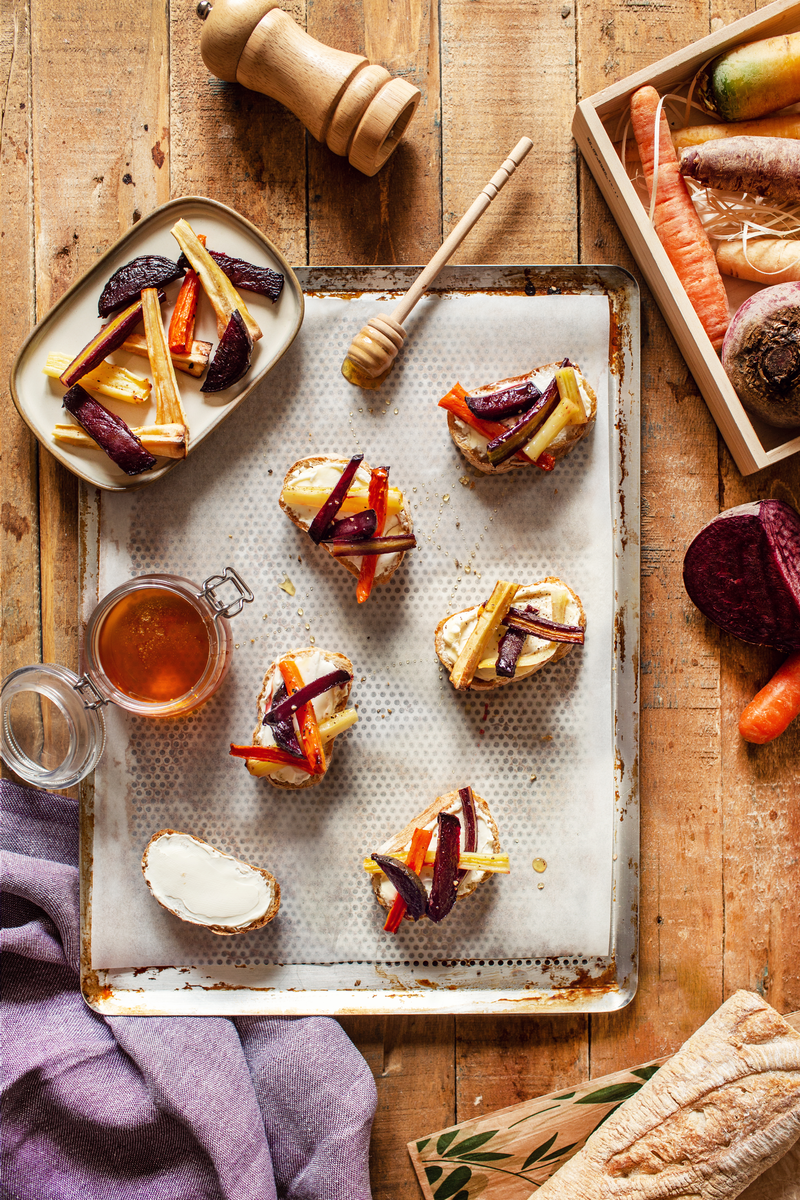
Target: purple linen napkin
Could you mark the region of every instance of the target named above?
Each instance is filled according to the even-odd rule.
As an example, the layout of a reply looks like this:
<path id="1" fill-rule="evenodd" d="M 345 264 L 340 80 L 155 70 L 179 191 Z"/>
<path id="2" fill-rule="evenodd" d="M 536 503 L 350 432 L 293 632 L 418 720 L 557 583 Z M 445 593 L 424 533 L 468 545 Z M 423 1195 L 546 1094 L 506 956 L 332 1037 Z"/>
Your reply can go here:
<path id="1" fill-rule="evenodd" d="M 78 806 L 74 800 L 0 781 L 3 916 L 3 1196 L 8 1200 L 320 1200 L 369 1200 L 368 1147 L 376 1100 L 374 1081 L 363 1059 L 335 1021 L 329 1018 L 101 1017 L 85 1005 L 79 990 Z"/>

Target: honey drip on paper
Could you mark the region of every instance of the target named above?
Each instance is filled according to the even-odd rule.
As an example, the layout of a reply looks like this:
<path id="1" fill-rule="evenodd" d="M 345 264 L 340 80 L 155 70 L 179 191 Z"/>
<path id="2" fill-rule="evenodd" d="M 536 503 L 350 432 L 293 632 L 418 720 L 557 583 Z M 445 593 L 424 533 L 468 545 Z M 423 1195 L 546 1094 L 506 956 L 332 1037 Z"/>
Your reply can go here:
<path id="1" fill-rule="evenodd" d="M 134 699 L 161 703 L 183 697 L 193 689 L 205 672 L 210 654 L 209 637 L 202 617 L 185 598 L 167 589 L 148 587 L 129 593 L 111 608 L 101 627 L 98 640 L 98 657 L 103 671 L 116 688 Z"/>

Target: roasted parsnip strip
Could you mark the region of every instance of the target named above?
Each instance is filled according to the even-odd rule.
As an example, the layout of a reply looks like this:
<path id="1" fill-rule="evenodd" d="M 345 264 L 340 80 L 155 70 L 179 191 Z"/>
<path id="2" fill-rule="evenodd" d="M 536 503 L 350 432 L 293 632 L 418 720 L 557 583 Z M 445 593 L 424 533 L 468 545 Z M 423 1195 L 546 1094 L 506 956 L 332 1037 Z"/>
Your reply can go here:
<path id="1" fill-rule="evenodd" d="M 156 402 L 156 424 L 178 423 L 186 425 L 186 419 L 181 400 L 176 377 L 169 350 L 166 333 L 161 318 L 156 289 L 146 287 L 142 292 L 144 326 L 150 363 L 153 376 Z"/>
<path id="2" fill-rule="evenodd" d="M 195 377 L 200 377 L 208 364 L 213 343 L 195 340 L 192 344 L 192 351 L 185 353 L 171 352 L 172 361 L 175 368 Z M 144 357 L 148 357 L 146 338 L 140 334 L 133 334 L 122 343 L 120 350 Z"/>
<path id="3" fill-rule="evenodd" d="M 487 641 L 505 615 L 521 585 L 500 580 L 496 584 L 492 594 L 486 604 L 481 606 L 476 625 L 466 642 L 454 665 L 450 675 L 450 681 L 457 690 L 463 690 L 468 688 L 481 661 Z"/>
<path id="4" fill-rule="evenodd" d="M 253 340 L 261 339 L 262 331 L 248 310 L 238 291 L 201 243 L 189 224 L 181 218 L 171 231 L 189 262 L 197 274 L 216 314 L 218 335 L 222 336 L 234 311 L 238 309 Z"/>
<path id="5" fill-rule="evenodd" d="M 131 427 L 131 431 L 151 454 L 171 458 L 183 458 L 186 454 L 186 427 L 181 424 L 165 424 L 140 427 Z M 97 443 L 83 430 L 77 424 L 56 424 L 52 435 L 61 443 L 78 447 L 100 449 Z"/>
<path id="6" fill-rule="evenodd" d="M 327 745 L 335 737 L 356 723 L 359 715 L 355 709 L 346 709 L 319 722 L 319 733 L 323 745 Z M 249 759 L 246 762 L 247 768 L 252 776 L 262 777 L 283 769 L 281 766 Z"/>
<path id="7" fill-rule="evenodd" d="M 103 361 L 98 367 L 81 377 L 81 384 L 88 390 L 130 403 L 145 403 L 150 399 L 151 385 L 150 380 L 138 376 L 119 366 Z M 68 355 L 55 352 L 50 352 L 42 371 L 51 378 L 59 378 L 72 360 Z"/>
<path id="8" fill-rule="evenodd" d="M 587 419 L 586 412 L 580 394 L 574 370 L 571 366 L 557 369 L 555 376 L 560 398 L 559 403 L 532 439 L 523 448 L 525 455 L 535 462 L 566 425 L 585 423 Z"/>
<path id="9" fill-rule="evenodd" d="M 464 870 L 485 871 L 495 873 L 510 873 L 510 863 L 508 854 L 486 854 L 462 852 L 459 857 L 458 868 Z M 363 869 L 370 874 L 380 873 L 381 867 L 370 857 L 363 860 Z M 392 857 L 406 863 L 408 856 L 408 850 L 403 850 L 392 851 Z M 435 850 L 428 850 L 425 855 L 424 866 L 432 866 L 435 861 Z"/>

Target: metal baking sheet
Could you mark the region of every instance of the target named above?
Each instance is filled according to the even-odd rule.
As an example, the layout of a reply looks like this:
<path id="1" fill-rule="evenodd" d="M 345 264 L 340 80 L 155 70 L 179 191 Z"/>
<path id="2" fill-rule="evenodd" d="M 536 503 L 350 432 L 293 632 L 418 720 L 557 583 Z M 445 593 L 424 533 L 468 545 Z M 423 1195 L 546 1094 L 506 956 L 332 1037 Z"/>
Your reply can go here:
<path id="1" fill-rule="evenodd" d="M 216 446 L 158 487 L 129 497 L 84 491 L 83 617 L 109 588 L 128 576 L 163 570 L 199 580 L 229 561 L 250 581 L 258 601 L 235 628 L 237 647 L 231 672 L 220 691 L 198 712 L 163 723 L 108 710 L 109 749 L 82 801 L 83 990 L 88 1002 L 103 1013 L 329 1013 L 609 1011 L 630 1002 L 637 982 L 638 840 L 639 419 L 638 294 L 633 278 L 617 267 L 476 266 L 448 268 L 408 321 L 408 342 L 390 377 L 376 393 L 353 389 L 338 374 L 348 343 L 371 313 L 390 306 L 415 277 L 416 268 L 308 268 L 297 271 L 307 302 L 303 333 L 266 382 L 228 423 Z M 581 351 L 552 339 L 583 340 L 579 318 L 608 305 L 611 331 L 596 390 L 603 397 L 596 428 L 550 475 L 529 471 L 488 478 L 470 468 L 450 443 L 437 401 L 457 380 L 473 386 Z M 511 877 L 494 877 L 437 928 L 426 921 L 386 936 L 360 860 L 436 796 L 466 782 L 490 800 L 512 867 Z M 310 544 L 276 509 L 283 472 L 304 453 L 352 454 L 359 447 L 371 463 L 391 462 L 394 482 L 412 497 L 419 548 L 366 606 L 356 606 L 352 578 Z M 531 679 L 488 694 L 455 694 L 433 651 L 433 628 L 445 613 L 481 601 L 498 577 L 529 581 L 557 573 L 582 595 L 588 614 L 587 646 Z M 330 773 L 316 788 L 288 794 L 251 777 L 225 754 L 228 742 L 249 739 L 262 672 L 283 650 L 312 642 L 352 657 L 360 722 L 342 738 Z M 277 874 L 284 894 L 279 918 L 257 933 L 220 938 L 169 917 L 148 896 L 139 869 L 140 852 L 153 831 L 181 827 Z M 546 872 L 533 874 L 532 855 L 546 860 Z M 291 577 L 294 597 L 280 588 Z"/>

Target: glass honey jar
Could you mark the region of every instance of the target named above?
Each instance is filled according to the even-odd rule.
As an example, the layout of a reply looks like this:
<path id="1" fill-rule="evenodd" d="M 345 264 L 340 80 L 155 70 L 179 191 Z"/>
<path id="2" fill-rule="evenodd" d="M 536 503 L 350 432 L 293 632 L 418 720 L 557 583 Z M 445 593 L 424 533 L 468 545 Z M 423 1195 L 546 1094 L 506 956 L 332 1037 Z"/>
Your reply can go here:
<path id="1" fill-rule="evenodd" d="M 50 790 L 71 786 L 87 775 L 99 761 L 105 744 L 105 726 L 101 710 L 108 702 L 141 716 L 166 717 L 187 713 L 203 704 L 219 688 L 230 666 L 233 642 L 230 620 L 255 598 L 236 570 L 227 566 L 223 574 L 209 577 L 201 587 L 184 578 L 163 573 L 132 578 L 106 595 L 93 610 L 85 632 L 82 676 L 56 664 L 37 664 L 14 671 L 3 682 L 0 698 L 0 757 L 25 781 Z M 217 594 L 224 585 L 232 585 L 235 595 L 227 600 Z"/>

